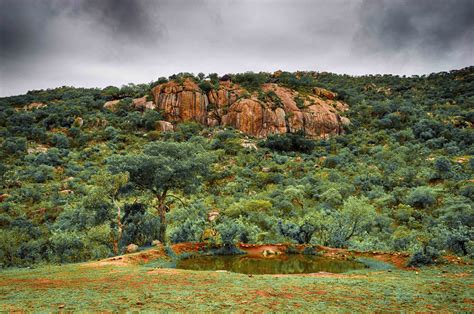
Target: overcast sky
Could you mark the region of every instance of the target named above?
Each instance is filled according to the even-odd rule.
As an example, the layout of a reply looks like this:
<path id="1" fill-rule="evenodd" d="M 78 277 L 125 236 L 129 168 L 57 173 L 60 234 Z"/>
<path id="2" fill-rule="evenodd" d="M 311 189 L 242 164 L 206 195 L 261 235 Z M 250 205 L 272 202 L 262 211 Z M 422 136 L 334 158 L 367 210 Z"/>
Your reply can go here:
<path id="1" fill-rule="evenodd" d="M 149 82 L 178 72 L 231 73 L 248 71 L 303 70 L 327 71 L 351 74 L 389 73 L 410 75 L 444 71 L 474 65 L 474 0 L 247 0 L 199 0 L 195 1 L 123 0 L 0 0 L 0 96 L 20 94 L 32 89 L 50 88 L 65 85 L 89 87 Z"/>

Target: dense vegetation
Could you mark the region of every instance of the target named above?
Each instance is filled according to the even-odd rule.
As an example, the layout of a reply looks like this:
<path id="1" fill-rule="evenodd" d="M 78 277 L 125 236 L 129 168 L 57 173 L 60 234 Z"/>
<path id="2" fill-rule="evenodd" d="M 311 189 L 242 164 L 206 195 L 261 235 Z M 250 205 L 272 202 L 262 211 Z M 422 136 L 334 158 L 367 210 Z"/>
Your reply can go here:
<path id="1" fill-rule="evenodd" d="M 258 150 L 240 145 L 244 136 L 232 130 L 219 128 L 208 129 L 194 123 L 183 123 L 172 133 L 155 132 L 155 124 L 162 118 L 159 112 L 134 110 L 131 105 L 132 98 L 148 95 L 152 86 L 167 81 L 162 77 L 154 83 L 97 89 L 63 87 L 49 90 L 31 91 L 24 95 L 0 99 L 1 164 L 0 169 L 0 267 L 27 265 L 40 262 L 72 262 L 101 258 L 121 253 L 130 242 L 144 247 L 156 239 L 174 242 L 207 241 L 211 245 L 231 245 L 236 242 L 263 243 L 287 242 L 316 244 L 365 250 L 407 251 L 413 254 L 413 265 L 432 263 L 442 253 L 474 256 L 474 184 L 473 180 L 474 66 L 466 69 L 423 76 L 403 77 L 384 75 L 354 77 L 329 73 L 283 72 L 278 76 L 265 73 L 247 73 L 231 75 L 233 81 L 253 92 L 258 92 L 262 83 L 275 82 L 305 92 L 316 86 L 336 91 L 339 98 L 351 105 L 347 116 L 352 122 L 344 135 L 313 141 L 296 134 L 273 136 L 258 142 Z M 211 90 L 219 85 L 219 76 L 182 73 L 169 78 L 177 80 L 192 76 L 203 90 Z M 102 108 L 105 101 L 121 98 L 119 109 L 113 112 Z M 42 102 L 48 106 L 29 110 L 22 108 L 33 102 Z M 209 222 L 208 215 L 212 211 L 219 211 L 218 219 Z"/>

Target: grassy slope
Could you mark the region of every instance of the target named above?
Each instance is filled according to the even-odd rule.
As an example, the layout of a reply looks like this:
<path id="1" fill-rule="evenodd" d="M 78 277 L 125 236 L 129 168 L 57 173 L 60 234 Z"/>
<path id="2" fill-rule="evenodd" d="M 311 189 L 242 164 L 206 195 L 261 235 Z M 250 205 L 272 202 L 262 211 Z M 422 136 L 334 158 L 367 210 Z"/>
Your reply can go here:
<path id="1" fill-rule="evenodd" d="M 201 272 L 170 269 L 158 269 L 137 265 L 116 265 L 100 266 L 97 262 L 59 266 L 46 266 L 35 269 L 11 269 L 0 273 L 0 311 L 7 311 L 25 309 L 36 311 L 79 310 L 111 311 L 116 310 L 164 310 L 209 311 L 229 310 L 234 311 L 285 311 L 289 310 L 312 311 L 316 310 L 343 311 L 386 311 L 395 310 L 418 311 L 474 311 L 474 293 L 473 266 L 448 266 L 424 268 L 417 272 L 404 270 L 382 271 L 356 271 L 341 275 L 326 274 L 310 275 L 255 275 L 251 277 L 241 274 L 214 272 Z"/>

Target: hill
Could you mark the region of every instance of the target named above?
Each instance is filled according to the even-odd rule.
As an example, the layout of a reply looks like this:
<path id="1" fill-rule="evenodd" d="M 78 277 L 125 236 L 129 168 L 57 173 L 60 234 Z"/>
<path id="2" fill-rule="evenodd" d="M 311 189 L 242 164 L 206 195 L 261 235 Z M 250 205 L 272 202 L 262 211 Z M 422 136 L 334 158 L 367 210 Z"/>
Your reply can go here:
<path id="1" fill-rule="evenodd" d="M 413 254 L 412 263 L 433 263 L 446 253 L 472 257 L 474 252 L 473 169 L 474 67 L 454 71 L 411 77 L 384 75 L 353 76 L 313 72 L 240 73 L 224 76 L 182 73 L 147 84 L 91 89 L 67 87 L 29 92 L 23 95 L 0 99 L 1 164 L 0 209 L 0 263 L 3 267 L 29 265 L 40 262 L 55 263 L 76 262 L 109 257 L 124 251 L 129 243 L 146 246 L 166 232 L 165 238 L 171 242 L 205 241 L 211 245 L 242 243 L 306 243 L 363 250 L 401 251 Z"/>

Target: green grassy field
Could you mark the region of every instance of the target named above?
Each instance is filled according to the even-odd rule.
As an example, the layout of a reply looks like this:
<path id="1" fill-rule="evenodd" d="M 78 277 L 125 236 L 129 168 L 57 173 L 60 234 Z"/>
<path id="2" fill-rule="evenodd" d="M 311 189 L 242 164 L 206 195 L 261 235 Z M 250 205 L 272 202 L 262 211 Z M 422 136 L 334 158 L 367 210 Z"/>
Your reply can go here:
<path id="1" fill-rule="evenodd" d="M 302 275 L 247 275 L 224 272 L 205 272 L 152 268 L 141 265 L 113 265 L 99 266 L 96 262 L 61 266 L 46 266 L 33 269 L 9 269 L 0 273 L 0 311 L 28 310 L 33 311 L 107 311 L 156 310 L 187 311 L 333 311 L 442 311 L 447 312 L 474 311 L 474 293 L 473 266 L 461 266 L 455 265 L 424 268 L 417 271 L 399 270 L 360 270 L 338 275 L 325 273 Z"/>

